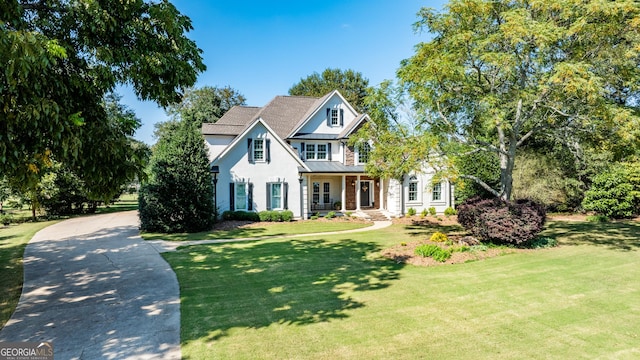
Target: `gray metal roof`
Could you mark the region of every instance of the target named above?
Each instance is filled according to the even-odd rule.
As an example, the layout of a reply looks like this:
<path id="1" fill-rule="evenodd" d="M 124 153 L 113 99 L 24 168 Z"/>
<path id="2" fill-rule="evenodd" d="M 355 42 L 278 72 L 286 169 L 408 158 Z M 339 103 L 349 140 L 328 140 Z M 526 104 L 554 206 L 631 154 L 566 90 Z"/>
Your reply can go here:
<path id="1" fill-rule="evenodd" d="M 340 162 L 326 161 L 306 161 L 305 164 L 313 173 L 365 173 L 364 165 L 350 166 L 344 165 Z M 309 172 L 304 169 L 299 167 L 299 171 L 304 173 Z"/>
<path id="2" fill-rule="evenodd" d="M 290 138 L 295 139 L 299 139 L 320 140 L 334 140 L 338 139 L 338 135 L 334 134 L 319 134 L 315 133 L 303 134 L 298 133 Z"/>

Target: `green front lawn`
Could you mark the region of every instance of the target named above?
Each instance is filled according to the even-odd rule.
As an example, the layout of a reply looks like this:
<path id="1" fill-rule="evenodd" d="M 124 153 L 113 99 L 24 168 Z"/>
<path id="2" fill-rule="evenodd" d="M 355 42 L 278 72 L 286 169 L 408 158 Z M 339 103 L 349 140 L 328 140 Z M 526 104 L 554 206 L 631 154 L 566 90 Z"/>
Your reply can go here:
<path id="1" fill-rule="evenodd" d="M 640 356 L 640 223 L 602 224 L 551 222 L 543 235 L 556 237 L 563 245 L 557 248 L 518 253 L 464 264 L 430 267 L 419 267 L 394 263 L 378 256 L 381 250 L 399 243 L 425 237 L 436 229 L 397 225 L 380 231 L 317 237 L 188 247 L 164 255 L 177 273 L 181 288 L 182 354 L 185 359 L 210 359 L 302 358 L 307 359 L 421 358 L 446 359 L 601 358 L 634 359 Z"/>
<path id="2" fill-rule="evenodd" d="M 206 232 L 194 233 L 163 234 L 161 233 L 142 233 L 141 236 L 146 240 L 190 241 L 195 240 L 226 239 L 235 239 L 256 237 L 277 236 L 284 236 L 339 231 L 357 229 L 370 226 L 373 224 L 357 221 L 340 221 L 304 220 L 305 221 L 261 223 L 257 225 L 250 225 L 228 230 L 215 230 Z"/>
<path id="3" fill-rule="evenodd" d="M 3 227 L 0 223 L 0 329 L 9 320 L 18 302 L 22 290 L 23 280 L 23 254 L 26 246 L 30 239 L 40 230 L 56 222 L 50 221 L 48 222 L 43 222 L 16 224 Z"/>

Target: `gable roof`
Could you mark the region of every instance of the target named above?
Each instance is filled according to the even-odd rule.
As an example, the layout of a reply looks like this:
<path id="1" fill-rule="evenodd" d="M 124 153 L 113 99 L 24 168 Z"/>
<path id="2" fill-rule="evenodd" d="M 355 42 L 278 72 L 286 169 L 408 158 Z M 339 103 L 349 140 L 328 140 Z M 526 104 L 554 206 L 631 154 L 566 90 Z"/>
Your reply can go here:
<path id="1" fill-rule="evenodd" d="M 238 135 L 258 119 L 262 119 L 264 123 L 268 124 L 277 136 L 283 139 L 286 138 L 293 128 L 306 117 L 310 110 L 309 109 L 315 108 L 321 98 L 302 96 L 277 96 L 262 108 L 258 107 L 235 106 L 226 113 L 215 123 L 204 123 L 202 127 L 202 133 L 205 135 Z"/>
<path id="2" fill-rule="evenodd" d="M 346 100 L 340 93 L 338 90 L 333 90 L 333 91 L 322 97 L 318 99 L 316 103 L 295 126 L 289 133 L 287 137 L 295 135 L 303 126 L 306 122 L 325 106 L 329 99 L 335 95 L 339 96 L 344 104 L 349 107 L 350 110 L 357 114 L 357 112 Z"/>
<path id="3" fill-rule="evenodd" d="M 294 96 L 277 96 L 271 100 L 268 104 L 262 107 L 235 106 L 226 113 L 215 123 L 203 123 L 201 132 L 205 135 L 233 135 L 238 136 L 250 126 L 258 119 L 262 119 L 264 123 L 268 124 L 275 134 L 282 139 L 293 137 L 300 128 L 312 117 L 325 106 L 329 99 L 335 95 L 339 96 L 350 109 L 355 112 L 355 111 L 338 91 L 335 90 L 322 97 Z"/>
<path id="4" fill-rule="evenodd" d="M 246 134 L 259 124 L 261 124 L 266 128 L 267 132 L 271 133 L 276 142 L 277 142 L 284 148 L 289 152 L 293 159 L 294 159 L 298 162 L 299 168 L 305 169 L 306 171 L 310 171 L 306 164 L 302 161 L 294 151 L 292 147 L 288 144 L 279 136 L 277 136 L 275 132 L 262 118 L 258 117 L 241 132 L 216 158 L 211 161 L 210 166 L 212 166 L 216 163 L 222 158 L 226 156 L 231 150 L 237 146 L 239 142 L 243 139 Z"/>
<path id="5" fill-rule="evenodd" d="M 361 114 L 351 123 L 349 127 L 347 127 L 340 133 L 338 137 L 341 138 L 346 138 L 350 135 L 357 129 L 359 129 L 361 124 L 369 120 L 369 116 L 365 114 Z"/>
<path id="6" fill-rule="evenodd" d="M 244 129 L 261 109 L 258 107 L 238 106 L 234 106 L 215 123 L 203 123 L 202 128 L 202 133 L 205 135 L 239 135 Z"/>

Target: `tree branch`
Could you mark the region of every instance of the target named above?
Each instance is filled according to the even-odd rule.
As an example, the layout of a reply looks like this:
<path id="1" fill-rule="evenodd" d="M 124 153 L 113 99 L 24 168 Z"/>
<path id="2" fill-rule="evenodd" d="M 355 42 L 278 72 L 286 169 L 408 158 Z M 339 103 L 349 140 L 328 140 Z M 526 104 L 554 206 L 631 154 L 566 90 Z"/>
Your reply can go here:
<path id="1" fill-rule="evenodd" d="M 473 181 L 492 194 L 497 197 L 501 197 L 501 194 L 497 191 L 492 188 L 482 180 L 479 178 L 475 176 L 471 175 L 463 175 L 465 174 L 459 176 L 462 178 L 469 179 Z"/>

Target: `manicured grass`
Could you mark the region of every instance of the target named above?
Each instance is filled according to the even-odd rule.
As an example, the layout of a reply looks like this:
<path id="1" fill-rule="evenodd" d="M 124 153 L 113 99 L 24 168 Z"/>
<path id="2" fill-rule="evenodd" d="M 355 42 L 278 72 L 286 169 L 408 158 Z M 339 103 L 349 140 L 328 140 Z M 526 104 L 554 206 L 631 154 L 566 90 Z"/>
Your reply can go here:
<path id="1" fill-rule="evenodd" d="M 290 358 L 303 359 L 423 358 L 444 359 L 601 358 L 632 359 L 640 356 L 640 223 L 595 224 L 552 222 L 543 235 L 555 237 L 563 244 L 557 248 L 512 254 L 470 263 L 429 268 L 398 264 L 378 257 L 379 251 L 392 245 L 428 236 L 435 229 L 396 225 L 380 231 L 308 238 L 188 247 L 164 255 L 177 273 L 181 288 L 182 334 L 182 354 L 185 359 L 229 359 Z"/>
<path id="2" fill-rule="evenodd" d="M 9 319 L 13 312 L 18 302 L 22 290 L 23 280 L 23 255 L 26 245 L 36 232 L 47 226 L 52 225 L 56 221 L 50 221 L 46 222 L 24 223 L 17 225 L 16 224 L 4 227 L 0 226 L 0 329 Z"/>
<path id="3" fill-rule="evenodd" d="M 123 211 L 138 210 L 138 198 L 137 194 L 122 194 L 120 198 L 116 200 L 111 204 L 107 206 L 103 205 L 99 206 L 95 213 L 100 214 L 118 212 Z"/>
<path id="4" fill-rule="evenodd" d="M 249 227 L 237 228 L 229 230 L 216 230 L 208 232 L 192 233 L 165 234 L 157 233 L 142 233 L 141 236 L 146 240 L 190 241 L 195 240 L 222 239 L 234 239 L 255 237 L 276 236 L 283 236 L 305 234 L 329 232 L 356 229 L 371 226 L 371 223 L 339 221 L 330 221 L 326 222 L 322 221 L 306 220 L 304 221 L 263 223 L 258 227 Z"/>
<path id="5" fill-rule="evenodd" d="M 98 206 L 95 213 L 100 214 L 110 213 L 123 211 L 138 210 L 138 199 L 137 194 L 123 194 L 109 206 L 103 205 Z M 7 214 L 10 214 L 15 222 L 19 223 L 32 220 L 32 213 L 30 209 L 17 207 L 12 208 L 6 205 L 4 209 Z M 46 216 L 42 216 L 42 212 L 37 214 L 39 219 L 46 218 Z M 69 216 L 60 216 L 62 219 L 71 217 Z"/>

